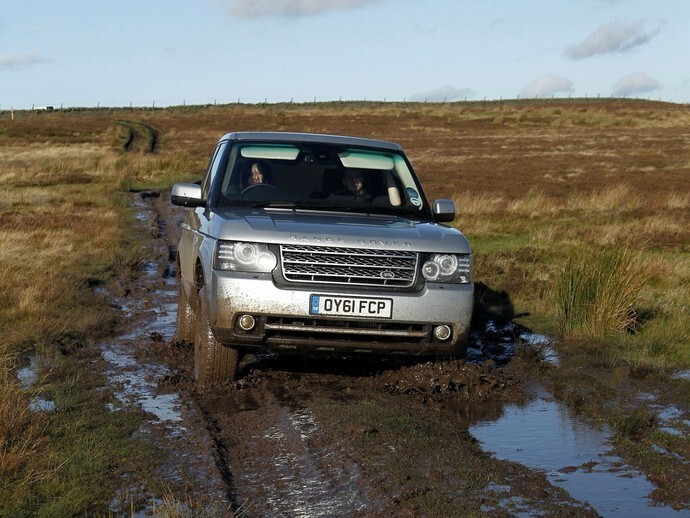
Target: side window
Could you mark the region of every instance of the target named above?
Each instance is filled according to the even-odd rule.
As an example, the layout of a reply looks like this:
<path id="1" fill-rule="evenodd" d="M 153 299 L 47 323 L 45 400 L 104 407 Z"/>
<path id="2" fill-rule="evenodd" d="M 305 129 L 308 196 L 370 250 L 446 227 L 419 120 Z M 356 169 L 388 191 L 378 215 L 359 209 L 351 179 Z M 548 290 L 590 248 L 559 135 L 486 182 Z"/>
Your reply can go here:
<path id="1" fill-rule="evenodd" d="M 223 155 L 223 151 L 228 141 L 224 141 L 219 143 L 210 162 L 206 173 L 201 185 L 203 198 L 208 199 L 211 186 L 214 179 L 221 165 Z"/>

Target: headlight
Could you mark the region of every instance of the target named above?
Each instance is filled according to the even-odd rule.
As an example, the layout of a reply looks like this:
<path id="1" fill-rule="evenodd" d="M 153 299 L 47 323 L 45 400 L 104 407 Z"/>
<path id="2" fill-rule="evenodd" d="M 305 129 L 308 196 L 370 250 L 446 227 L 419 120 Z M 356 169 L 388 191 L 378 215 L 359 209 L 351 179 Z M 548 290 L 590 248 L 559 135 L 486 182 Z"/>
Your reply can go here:
<path id="1" fill-rule="evenodd" d="M 269 273 L 277 266 L 277 257 L 271 252 L 266 244 L 224 241 L 219 241 L 216 246 L 216 251 L 214 265 L 214 269 L 221 270 L 243 272 L 258 272 Z"/>
<path id="2" fill-rule="evenodd" d="M 434 254 L 422 265 L 422 273 L 425 279 L 430 282 L 437 282 L 466 284 L 471 282 L 471 255 L 467 254 Z"/>

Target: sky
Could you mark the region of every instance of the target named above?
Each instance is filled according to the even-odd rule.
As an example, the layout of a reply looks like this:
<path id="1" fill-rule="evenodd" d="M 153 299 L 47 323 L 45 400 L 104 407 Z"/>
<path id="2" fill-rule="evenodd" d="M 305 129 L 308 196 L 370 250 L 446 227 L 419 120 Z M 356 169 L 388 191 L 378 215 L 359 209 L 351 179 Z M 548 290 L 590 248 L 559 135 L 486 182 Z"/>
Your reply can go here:
<path id="1" fill-rule="evenodd" d="M 527 98 L 632 97 L 690 104 L 690 0 L 92 0 L 3 0 L 0 9 L 0 110 L 40 107 L 139 107 L 201 104 L 305 102 L 343 100 L 414 101 L 441 102 Z"/>

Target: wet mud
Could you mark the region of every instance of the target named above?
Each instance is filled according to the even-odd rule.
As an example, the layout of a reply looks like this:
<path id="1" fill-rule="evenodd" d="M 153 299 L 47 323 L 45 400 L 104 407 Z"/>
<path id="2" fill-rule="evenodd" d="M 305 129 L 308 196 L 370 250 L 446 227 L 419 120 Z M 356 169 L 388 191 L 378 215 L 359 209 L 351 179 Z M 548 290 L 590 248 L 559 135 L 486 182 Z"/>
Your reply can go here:
<path id="1" fill-rule="evenodd" d="M 155 251 L 140 280 L 114 301 L 122 307 L 129 332 L 99 347 L 121 403 L 139 405 L 151 418 L 140 434 L 162 447 L 157 476 L 167 481 L 172 491 L 187 495 L 190 507 L 214 510 L 215 515 L 268 516 L 412 516 L 513 515 L 576 516 L 683 515 L 683 495 L 671 507 L 653 498 L 655 484 L 613 452 L 610 429 L 596 426 L 571 412 L 543 388 L 550 383 L 535 384 L 533 363 L 559 364 L 548 338 L 533 334 L 503 316 L 477 322 L 466 361 L 362 360 L 248 354 L 242 361 L 240 380 L 220 386 L 200 387 L 193 383 L 193 353 L 191 345 L 178 343 L 175 337 L 176 284 L 173 258 L 181 214 L 171 207 L 164 192 L 136 195 L 142 229 L 152 234 Z M 122 495 L 138 493 L 141 501 L 151 501 L 146 483 L 125 481 Z M 687 420 L 687 408 L 672 407 L 667 416 L 670 429 Z M 111 507 L 120 512 L 127 500 L 122 498 Z"/>

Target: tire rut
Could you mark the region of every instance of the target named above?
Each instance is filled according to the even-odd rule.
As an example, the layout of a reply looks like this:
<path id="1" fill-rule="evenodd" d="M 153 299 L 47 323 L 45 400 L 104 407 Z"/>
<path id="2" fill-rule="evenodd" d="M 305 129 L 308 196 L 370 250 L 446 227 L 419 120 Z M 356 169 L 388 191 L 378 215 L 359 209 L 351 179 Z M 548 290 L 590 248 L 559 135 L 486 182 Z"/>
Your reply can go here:
<path id="1" fill-rule="evenodd" d="M 315 414 L 307 408 L 286 406 L 278 402 L 269 389 L 261 389 L 261 404 L 252 403 L 247 409 L 243 394 L 224 393 L 218 400 L 212 397 L 200 403 L 215 424 L 215 430 L 218 434 L 218 446 L 231 477 L 235 501 L 251 515 L 261 516 L 275 514 L 297 516 L 345 515 L 374 510 L 372 501 L 361 486 L 359 466 L 349 458 L 345 449 L 322 440 L 321 433 L 322 426 Z"/>
<path id="2" fill-rule="evenodd" d="M 114 124 L 122 127 L 126 130 L 122 145 L 123 150 L 127 152 L 134 152 L 155 153 L 158 148 L 159 134 L 158 130 L 149 124 L 140 121 L 122 120 L 114 120 Z"/>

